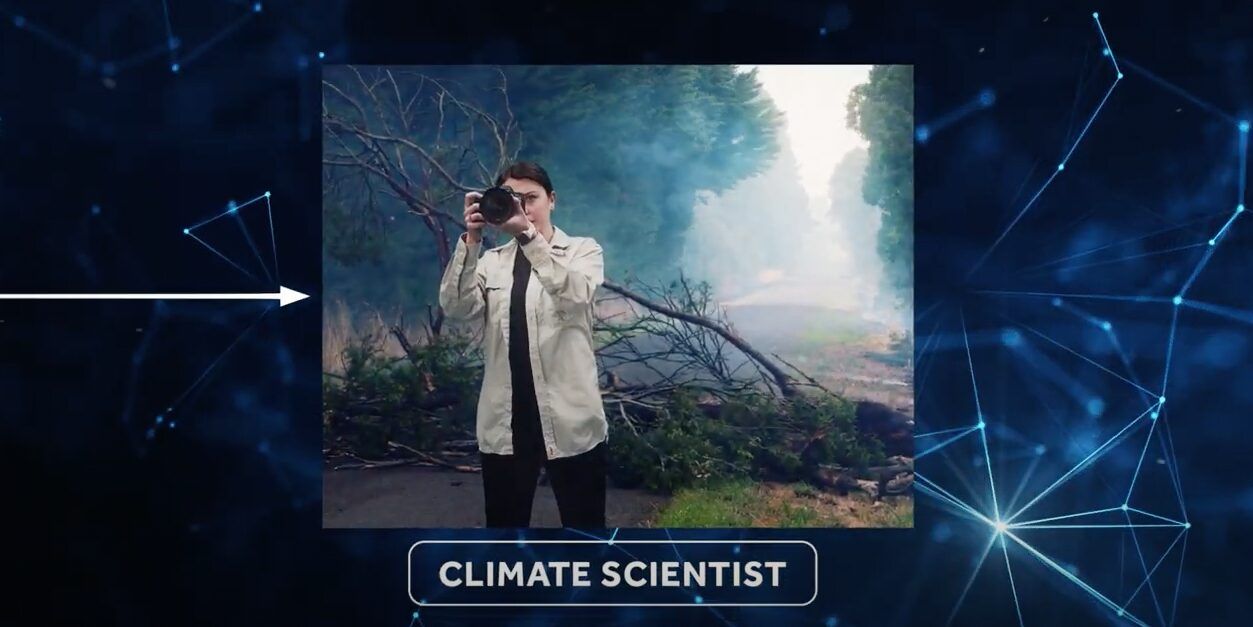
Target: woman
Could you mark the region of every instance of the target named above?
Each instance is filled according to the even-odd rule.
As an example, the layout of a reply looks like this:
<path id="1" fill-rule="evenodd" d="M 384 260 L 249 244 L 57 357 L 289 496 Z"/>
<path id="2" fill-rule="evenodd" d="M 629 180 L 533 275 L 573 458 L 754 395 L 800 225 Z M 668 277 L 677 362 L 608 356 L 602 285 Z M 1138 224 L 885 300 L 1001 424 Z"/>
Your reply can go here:
<path id="1" fill-rule="evenodd" d="M 483 227 L 488 224 L 479 210 L 480 192 L 466 193 L 464 211 L 467 232 L 460 237 L 440 284 L 439 302 L 448 318 L 483 321 L 485 371 L 477 409 L 476 434 L 481 456 L 487 527 L 528 527 L 539 470 L 546 467 L 556 497 L 563 527 L 605 528 L 605 456 L 607 424 L 600 397 L 592 331 L 594 294 L 604 279 L 602 249 L 593 238 L 569 236 L 550 222 L 557 198 L 546 170 L 534 163 L 517 162 L 498 175 L 496 186 L 509 188 L 514 194 L 514 214 L 497 227 L 512 238 L 509 242 L 479 254 Z"/>

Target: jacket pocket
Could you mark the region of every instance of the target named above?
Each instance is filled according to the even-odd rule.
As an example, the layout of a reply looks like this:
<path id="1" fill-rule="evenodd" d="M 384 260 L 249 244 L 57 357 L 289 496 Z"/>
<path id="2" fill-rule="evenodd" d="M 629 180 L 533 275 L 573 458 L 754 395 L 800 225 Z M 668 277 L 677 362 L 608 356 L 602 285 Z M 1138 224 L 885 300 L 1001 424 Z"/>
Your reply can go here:
<path id="1" fill-rule="evenodd" d="M 549 312 L 552 326 L 555 328 L 577 327 L 586 326 L 587 306 L 560 300 L 556 300 Z"/>
<path id="2" fill-rule="evenodd" d="M 488 276 L 484 287 L 489 323 L 500 324 L 502 320 L 507 319 L 509 310 L 510 284 L 498 277 Z"/>

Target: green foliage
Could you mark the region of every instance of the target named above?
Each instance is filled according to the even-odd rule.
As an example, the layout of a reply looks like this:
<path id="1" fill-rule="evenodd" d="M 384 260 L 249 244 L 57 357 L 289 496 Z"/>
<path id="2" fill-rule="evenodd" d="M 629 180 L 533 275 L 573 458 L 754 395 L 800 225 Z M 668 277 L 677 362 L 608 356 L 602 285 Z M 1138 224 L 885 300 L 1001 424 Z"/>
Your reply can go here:
<path id="1" fill-rule="evenodd" d="M 658 515 L 651 526 L 669 528 L 774 527 L 784 528 L 801 527 L 843 527 L 842 521 L 835 517 L 836 510 L 824 504 L 799 499 L 795 495 L 777 491 L 752 480 L 731 479 L 704 487 L 684 488 L 675 494 Z M 814 497 L 816 493 L 811 491 L 807 496 Z"/>
<path id="2" fill-rule="evenodd" d="M 753 527 L 753 511 L 756 505 L 756 482 L 741 479 L 728 481 L 706 488 L 687 488 L 678 492 L 659 515 L 653 526 L 667 528 L 722 527 Z"/>
<path id="3" fill-rule="evenodd" d="M 392 441 L 420 450 L 436 448 L 447 440 L 464 438 L 473 432 L 481 371 L 466 358 L 468 343 L 461 337 L 449 336 L 423 346 L 415 346 L 410 358 L 389 357 L 382 352 L 381 343 L 371 337 L 352 343 L 342 352 L 343 375 L 324 375 L 324 439 L 327 446 L 347 450 L 364 458 L 379 459 L 387 454 L 387 442 Z"/>
<path id="4" fill-rule="evenodd" d="M 883 445 L 871 434 L 861 434 L 856 426 L 855 407 L 853 402 L 838 398 L 823 396 L 798 398 L 792 402 L 791 420 L 798 425 L 800 432 L 816 434 L 805 450 L 803 456 L 806 470 L 820 464 L 837 463 L 844 466 L 863 468 L 884 461 Z"/>
<path id="5" fill-rule="evenodd" d="M 836 497 L 805 484 L 785 485 L 763 483 L 745 479 L 730 479 L 706 485 L 684 488 L 678 491 L 650 522 L 652 527 L 681 528 L 767 527 L 772 528 L 808 527 L 908 528 L 913 526 L 913 499 L 887 499 L 876 502 L 860 496 Z"/>
<path id="6" fill-rule="evenodd" d="M 667 277 L 681 251 L 683 239 L 691 223 L 698 190 L 723 191 L 768 166 L 777 151 L 780 114 L 760 88 L 754 73 L 739 73 L 731 66 L 545 66 L 513 68 L 509 82 L 518 99 L 515 106 L 525 138 L 523 154 L 544 164 L 553 177 L 560 198 L 554 219 L 569 231 L 590 234 L 603 244 L 608 259 L 630 260 L 631 266 L 618 269 L 649 280 Z"/>
<path id="7" fill-rule="evenodd" d="M 810 484 L 806 483 L 797 483 L 793 485 L 793 491 L 796 496 L 810 498 L 815 497 L 818 493 L 816 488 Z"/>
<path id="8" fill-rule="evenodd" d="M 877 247 L 884 264 L 884 280 L 904 305 L 912 305 L 913 275 L 913 222 L 914 200 L 913 170 L 914 126 L 913 103 L 913 66 L 874 66 L 868 82 L 853 89 L 847 103 L 847 123 L 869 142 L 869 159 L 863 181 L 863 195 L 866 202 L 882 209 L 882 223 L 879 230 Z"/>
<path id="9" fill-rule="evenodd" d="M 680 388 L 671 398 L 667 406 L 667 416 L 659 419 L 653 427 L 636 432 L 624 426 L 615 430 L 609 440 L 610 475 L 619 486 L 643 486 L 653 491 L 669 492 L 686 485 L 700 484 L 725 477 L 746 476 L 752 461 L 752 455 L 743 438 L 731 425 L 707 418 L 696 405 L 695 394 Z"/>
<path id="10" fill-rule="evenodd" d="M 718 417 L 709 417 L 697 407 L 695 392 L 679 389 L 667 405 L 665 417 L 657 419 L 652 425 L 637 426 L 615 425 L 610 441 L 610 475 L 616 484 L 625 487 L 642 486 L 654 491 L 670 492 L 687 487 L 710 485 L 737 478 L 767 478 L 791 482 L 807 477 L 818 464 L 836 463 L 846 466 L 868 466 L 883 460 L 882 445 L 871 436 L 864 436 L 856 429 L 855 408 L 850 402 L 828 397 L 800 397 L 781 403 L 764 395 L 726 401 Z"/>

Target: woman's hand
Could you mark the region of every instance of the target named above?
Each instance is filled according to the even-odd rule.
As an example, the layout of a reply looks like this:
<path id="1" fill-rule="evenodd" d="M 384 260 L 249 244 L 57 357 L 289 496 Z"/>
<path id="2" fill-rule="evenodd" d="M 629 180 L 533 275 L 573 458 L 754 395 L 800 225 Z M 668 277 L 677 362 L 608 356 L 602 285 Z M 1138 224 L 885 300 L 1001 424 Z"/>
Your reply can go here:
<path id="1" fill-rule="evenodd" d="M 514 211 L 506 221 L 498 225 L 500 229 L 513 236 L 516 236 L 526 231 L 532 224 L 522 207 L 519 198 L 515 196 L 513 197 Z"/>
<path id="2" fill-rule="evenodd" d="M 479 200 L 483 194 L 476 191 L 472 191 L 465 194 L 464 209 L 464 219 L 467 232 L 466 239 L 467 243 L 476 243 L 482 240 L 482 230 L 487 223 L 485 219 L 479 211 Z"/>

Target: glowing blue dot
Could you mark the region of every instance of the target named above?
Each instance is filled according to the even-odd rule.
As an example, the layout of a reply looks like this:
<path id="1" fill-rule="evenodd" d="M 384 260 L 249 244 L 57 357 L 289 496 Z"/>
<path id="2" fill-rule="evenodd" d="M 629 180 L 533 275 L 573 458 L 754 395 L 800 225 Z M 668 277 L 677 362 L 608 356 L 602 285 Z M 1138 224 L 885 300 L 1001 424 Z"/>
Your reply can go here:
<path id="1" fill-rule="evenodd" d="M 258 13 L 262 11 L 262 4 L 261 2 L 257 2 L 252 5 L 252 9 L 254 13 Z"/>
<path id="2" fill-rule="evenodd" d="M 1172 303 L 1177 306 L 1182 304 L 1183 300 L 1182 296 L 1178 295 L 1172 299 Z"/>
<path id="3" fill-rule="evenodd" d="M 820 27 L 819 30 L 819 35 L 822 36 L 826 36 L 828 32 L 826 27 Z"/>
<path id="4" fill-rule="evenodd" d="M 1150 416 L 1151 420 L 1157 420 L 1159 417 L 1159 412 L 1155 411 L 1153 412 L 1152 412 Z"/>
<path id="5" fill-rule="evenodd" d="M 1237 213 L 1242 213 L 1245 209 L 1245 205 L 1243 204 L 1239 204 L 1236 209 Z"/>
<path id="6" fill-rule="evenodd" d="M 1165 396 L 1160 396 L 1159 398 L 1159 402 L 1160 404 L 1164 404 L 1166 401 L 1167 400 Z"/>
<path id="7" fill-rule="evenodd" d="M 1104 48 L 1102 52 L 1103 56 L 1110 56 L 1111 52 L 1109 48 Z"/>
<path id="8" fill-rule="evenodd" d="M 164 422 L 164 416 L 162 415 L 157 415 L 155 421 L 158 426 Z"/>
<path id="9" fill-rule="evenodd" d="M 171 421 L 168 425 L 168 428 L 172 429 L 175 428 L 176 424 L 176 422 L 175 421 Z"/>
<path id="10" fill-rule="evenodd" d="M 1062 299 L 1057 297 L 1054 297 L 1051 302 L 1053 306 L 1058 307 L 1062 306 Z"/>
<path id="11" fill-rule="evenodd" d="M 14 25 L 18 28 L 23 28 L 26 22 L 25 18 L 21 15 L 17 15 L 13 17 L 13 21 Z"/>
<path id="12" fill-rule="evenodd" d="M 266 191 L 264 194 L 264 197 L 268 198 L 271 196 L 271 192 L 270 191 Z"/>
<path id="13" fill-rule="evenodd" d="M 1015 347 L 1021 344 L 1021 335 L 1016 329 L 1009 328 L 1002 330 L 1001 339 L 1003 344 L 1008 347 Z"/>
<path id="14" fill-rule="evenodd" d="M 180 70 L 180 66 L 178 63 L 175 63 L 171 64 L 170 68 L 173 73 L 178 73 Z"/>
<path id="15" fill-rule="evenodd" d="M 985 88 L 979 92 L 978 100 L 982 106 L 987 107 L 995 103 L 996 97 L 995 91 L 989 88 Z"/>
<path id="16" fill-rule="evenodd" d="M 190 235 L 190 230 L 186 228 L 183 229 L 183 234 L 188 235 Z"/>
<path id="17" fill-rule="evenodd" d="M 1243 120 L 1238 123 L 1238 127 L 1241 132 L 1245 132 L 1247 133 L 1250 129 L 1250 122 L 1247 120 Z"/>
<path id="18" fill-rule="evenodd" d="M 325 56 L 325 52 L 321 51 L 320 51 L 317 53 L 317 57 L 320 59 L 324 59 L 326 55 Z"/>
<path id="19" fill-rule="evenodd" d="M 1117 79 L 1122 79 L 1124 78 L 1124 74 L 1121 72 L 1120 71 L 1117 75 Z"/>
<path id="20" fill-rule="evenodd" d="M 1106 331 L 1110 331 L 1112 328 L 1112 324 L 1108 321 L 1103 321 L 1101 324 L 1101 328 Z"/>
<path id="21" fill-rule="evenodd" d="M 1059 171 L 1063 171 L 1065 168 L 1065 164 L 1063 163 L 1059 163 L 1057 167 L 1058 172 Z"/>
<path id="22" fill-rule="evenodd" d="M 928 140 L 930 135 L 930 129 L 926 126 L 919 126 L 916 130 L 915 134 L 918 141 L 924 143 Z"/>
<path id="23" fill-rule="evenodd" d="M 696 595 L 694 598 L 695 603 L 698 604 L 702 604 L 703 602 L 703 597 L 700 595 Z"/>
<path id="24" fill-rule="evenodd" d="M 826 619 L 824 623 L 825 627 L 838 627 L 838 620 L 835 616 L 831 616 Z"/>
<path id="25" fill-rule="evenodd" d="M 1120 617 L 1124 616 L 1125 612 L 1125 610 L 1124 609 L 1120 607 L 1117 611 L 1117 615 Z"/>
<path id="26" fill-rule="evenodd" d="M 976 428 L 982 430 L 986 429 L 986 423 L 981 420 L 977 423 Z"/>
<path id="27" fill-rule="evenodd" d="M 1086 406 L 1087 412 L 1093 416 L 1099 416 L 1103 411 L 1105 407 L 1103 400 L 1099 398 L 1092 398 L 1087 402 Z"/>
<path id="28" fill-rule="evenodd" d="M 419 613 L 418 611 L 414 611 L 412 617 L 412 618 L 416 619 L 419 618 Z"/>
<path id="29" fill-rule="evenodd" d="M 1099 14 L 1097 12 L 1093 12 L 1092 15 L 1093 18 L 1099 18 Z"/>
<path id="30" fill-rule="evenodd" d="M 1130 508 L 1129 507 L 1127 503 L 1125 503 L 1121 505 L 1121 510 L 1126 511 Z"/>
<path id="31" fill-rule="evenodd" d="M 1216 242 L 1215 241 L 1214 239 L 1211 239 L 1207 241 L 1209 246 L 1214 246 Z"/>
<path id="32" fill-rule="evenodd" d="M 1184 525 L 1185 528 L 1189 528 L 1191 527 L 1191 523 L 1190 522 L 1186 522 Z"/>
<path id="33" fill-rule="evenodd" d="M 733 548 L 733 553 L 738 555 L 741 551 L 741 549 L 740 545 L 734 545 Z"/>
<path id="34" fill-rule="evenodd" d="M 1044 444 L 1037 444 L 1034 450 L 1037 455 L 1044 455 L 1047 450 Z"/>

